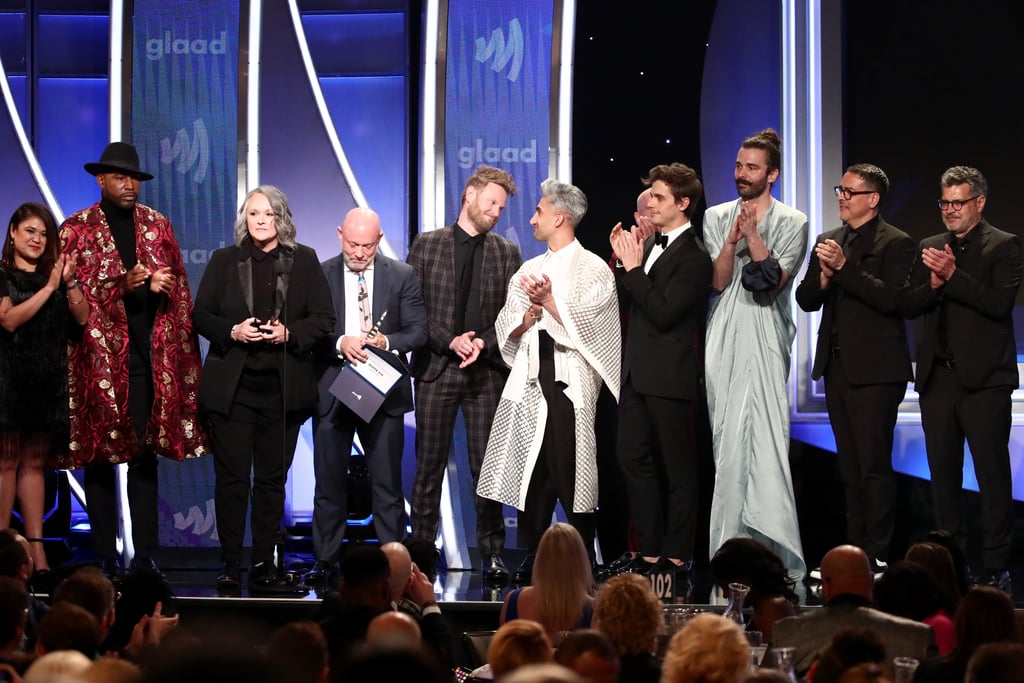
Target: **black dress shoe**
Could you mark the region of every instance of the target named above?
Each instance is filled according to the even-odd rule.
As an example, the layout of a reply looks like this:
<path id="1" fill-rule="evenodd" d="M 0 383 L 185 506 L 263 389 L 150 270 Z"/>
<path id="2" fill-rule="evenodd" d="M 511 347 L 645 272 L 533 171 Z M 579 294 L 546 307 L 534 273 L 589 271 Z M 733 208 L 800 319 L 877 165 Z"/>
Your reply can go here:
<path id="1" fill-rule="evenodd" d="M 293 597 L 304 596 L 310 592 L 310 587 L 302 583 L 291 574 L 279 575 L 274 565 L 269 562 L 260 562 L 250 568 L 248 578 L 248 586 L 250 594 L 255 595 L 286 597 Z"/>
<path id="2" fill-rule="evenodd" d="M 234 593 L 239 591 L 241 586 L 240 573 L 240 562 L 237 560 L 228 560 L 223 563 L 222 568 L 216 579 L 216 586 L 218 590 L 223 593 Z"/>
<path id="3" fill-rule="evenodd" d="M 622 573 L 635 573 L 645 575 L 657 564 L 655 563 L 649 562 L 643 559 L 640 555 L 636 555 L 631 561 L 628 566 L 624 569 Z"/>
<path id="4" fill-rule="evenodd" d="M 617 558 L 606 564 L 600 565 L 594 569 L 594 579 L 598 582 L 603 582 L 613 577 L 623 573 L 629 573 L 634 557 L 628 550 Z"/>
<path id="5" fill-rule="evenodd" d="M 119 560 L 114 557 L 103 559 L 101 567 L 103 574 L 115 585 L 119 584 L 123 578 L 124 572 L 123 568 Z"/>
<path id="6" fill-rule="evenodd" d="M 305 580 L 307 584 L 314 586 L 323 586 L 332 581 L 336 580 L 340 575 L 340 566 L 338 562 L 334 562 L 323 560 L 317 560 L 311 570 L 305 574 Z"/>
<path id="7" fill-rule="evenodd" d="M 153 559 L 151 557 L 144 555 L 136 555 L 129 564 L 128 572 L 132 572 L 140 571 L 154 573 L 162 577 L 163 575 Z"/>
<path id="8" fill-rule="evenodd" d="M 1008 595 L 1012 595 L 1012 580 L 1008 571 L 989 570 L 975 577 L 971 581 L 972 586 L 989 586 L 997 588 Z"/>
<path id="9" fill-rule="evenodd" d="M 534 553 L 529 552 L 514 572 L 512 576 L 512 582 L 517 585 L 526 585 L 531 583 L 532 579 L 532 569 L 534 562 Z"/>
<path id="10" fill-rule="evenodd" d="M 500 554 L 489 554 L 484 559 L 482 570 L 483 582 L 489 585 L 508 583 L 510 576 L 509 572 Z"/>

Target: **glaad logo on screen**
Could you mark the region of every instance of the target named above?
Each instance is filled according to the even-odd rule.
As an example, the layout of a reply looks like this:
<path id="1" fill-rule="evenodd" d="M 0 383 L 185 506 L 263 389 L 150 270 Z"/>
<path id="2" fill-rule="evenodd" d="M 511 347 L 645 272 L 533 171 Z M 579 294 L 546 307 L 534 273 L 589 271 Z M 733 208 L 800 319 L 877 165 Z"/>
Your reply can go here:
<path id="1" fill-rule="evenodd" d="M 510 65 L 506 76 L 510 81 L 517 82 L 523 61 L 524 41 L 522 30 L 518 19 L 514 18 L 509 22 L 507 43 L 501 28 L 494 29 L 491 33 L 489 40 L 483 37 L 475 38 L 475 60 L 484 64 L 493 55 L 491 69 L 496 72 L 500 72 L 506 65 Z"/>
<path id="2" fill-rule="evenodd" d="M 524 163 L 536 163 L 537 157 L 537 139 L 531 139 L 527 147 L 520 148 L 512 146 L 508 147 L 485 147 L 483 138 L 477 138 L 473 146 L 460 147 L 458 151 L 459 166 L 464 169 L 469 169 L 475 164 L 485 163 L 492 164 L 500 162 L 511 163 L 519 162 Z"/>
<path id="3" fill-rule="evenodd" d="M 209 164 L 210 150 L 208 134 L 202 119 L 196 119 L 193 125 L 193 136 L 190 141 L 186 128 L 178 129 L 173 145 L 168 137 L 163 138 L 160 143 L 161 149 L 161 162 L 165 165 L 169 165 L 177 161 L 176 170 L 183 175 L 194 169 L 192 177 L 196 183 L 201 183 L 205 178 Z"/>
<path id="4" fill-rule="evenodd" d="M 212 540 L 218 540 L 216 529 L 216 519 L 215 508 L 213 499 L 207 499 L 205 512 L 195 505 L 191 506 L 186 515 L 179 511 L 174 513 L 174 528 L 181 531 L 185 531 L 191 528 L 191 534 L 198 536 L 205 536 L 209 534 Z"/>
<path id="5" fill-rule="evenodd" d="M 225 54 L 227 46 L 227 31 L 221 31 L 218 37 L 211 39 L 202 39 L 178 38 L 173 35 L 172 31 L 168 30 L 163 33 L 163 38 L 153 38 L 146 40 L 146 55 L 148 60 L 154 61 L 159 60 L 165 55 L 186 55 Z"/>

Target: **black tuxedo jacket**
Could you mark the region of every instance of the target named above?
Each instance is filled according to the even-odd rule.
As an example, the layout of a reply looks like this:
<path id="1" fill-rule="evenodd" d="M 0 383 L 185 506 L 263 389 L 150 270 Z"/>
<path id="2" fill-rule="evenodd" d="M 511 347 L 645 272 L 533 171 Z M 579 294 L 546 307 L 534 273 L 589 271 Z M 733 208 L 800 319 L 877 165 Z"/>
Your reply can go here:
<path id="1" fill-rule="evenodd" d="M 698 398 L 699 381 L 702 374 L 702 353 L 707 305 L 712 275 L 712 262 L 706 249 L 692 227 L 664 250 L 647 275 L 642 265 L 627 272 L 624 268 L 616 268 L 620 295 L 629 300 L 629 319 L 622 370 L 623 381 L 629 380 L 637 393 L 674 399 L 691 400 Z M 644 246 L 644 263 L 648 259 L 655 242 L 650 236 Z"/>
<path id="2" fill-rule="evenodd" d="M 413 269 L 408 265 L 378 253 L 374 260 L 373 270 L 372 317 L 375 323 L 386 309 L 387 313 L 379 331 L 387 337 L 390 350 L 405 354 L 422 346 L 427 341 L 427 326 L 420 286 Z M 327 416 L 337 400 L 329 390 L 345 361 L 338 357 L 335 346 L 338 338 L 344 334 L 346 304 L 357 305 L 353 293 L 345 294 L 343 255 L 339 255 L 324 262 L 323 270 L 334 301 L 335 322 L 333 334 L 327 336 L 317 350 L 318 367 L 319 415 Z M 410 377 L 406 374 L 393 389 L 379 410 L 387 415 L 401 415 L 414 409 Z"/>
<path id="3" fill-rule="evenodd" d="M 914 242 L 906 233 L 895 228 L 879 217 L 870 244 L 858 244 L 841 270 L 837 271 L 826 289 L 821 289 L 819 260 L 812 248 L 807 272 L 794 293 L 799 306 L 807 312 L 822 309 L 812 376 L 815 380 L 823 376 L 831 358 L 832 330 L 836 331 L 842 358 L 841 366 L 845 380 L 852 386 L 910 381 L 913 377 L 906 336 L 906 326 L 900 306 L 914 254 Z M 845 226 L 820 234 L 817 244 L 831 238 L 842 245 Z M 857 242 L 868 236 L 860 235 Z"/>
<path id="4" fill-rule="evenodd" d="M 196 331 L 210 342 L 200 381 L 199 403 L 204 410 L 225 415 L 229 413 L 248 352 L 248 345 L 232 341 L 231 327 L 252 315 L 251 257 L 247 243 L 244 249 L 234 246 L 216 250 L 212 255 L 204 273 L 197 293 L 193 313 L 193 323 Z M 278 280 L 279 295 L 283 305 L 277 316 L 289 331 L 290 339 L 282 350 L 285 355 L 282 383 L 285 407 L 288 412 L 312 415 L 317 403 L 313 358 L 313 347 L 334 328 L 334 317 L 330 291 L 314 249 L 298 244 L 292 253 L 282 248 L 280 259 L 282 271 Z"/>
<path id="5" fill-rule="evenodd" d="M 426 345 L 412 354 L 412 373 L 415 378 L 428 382 L 436 379 L 449 362 L 460 363 L 458 357 L 448 346 L 456 334 L 454 324 L 457 290 L 455 282 L 455 249 L 454 230 L 459 229 L 455 223 L 442 229 L 419 235 L 411 246 L 406 262 L 413 267 L 420 282 L 427 317 L 429 337 Z M 505 301 L 509 281 L 523 263 L 517 245 L 489 231 L 484 239 L 481 272 L 477 274 L 479 283 L 482 329 L 476 331 L 476 337 L 485 340 L 485 347 L 480 359 L 493 358 L 498 366 L 505 370 L 497 345 L 494 327 L 495 320 Z"/>
<path id="6" fill-rule="evenodd" d="M 936 354 L 940 310 L 944 309 L 947 320 L 948 342 L 954 358 L 958 377 L 965 387 L 972 390 L 1001 386 L 1018 387 L 1019 381 L 1016 359 L 1016 344 L 1013 320 L 1013 310 L 1022 275 L 1021 244 L 1017 236 L 1000 230 L 983 220 L 972 231 L 969 249 L 978 249 L 978 255 L 957 254 L 957 268 L 945 285 L 935 290 L 930 285 L 930 271 L 920 260 L 920 252 L 929 247 L 941 250 L 950 242 L 949 233 L 944 233 L 922 240 L 910 276 L 910 286 L 904 298 L 904 312 L 907 318 L 918 318 L 916 341 L 917 374 L 916 387 L 920 392 L 926 385 Z"/>

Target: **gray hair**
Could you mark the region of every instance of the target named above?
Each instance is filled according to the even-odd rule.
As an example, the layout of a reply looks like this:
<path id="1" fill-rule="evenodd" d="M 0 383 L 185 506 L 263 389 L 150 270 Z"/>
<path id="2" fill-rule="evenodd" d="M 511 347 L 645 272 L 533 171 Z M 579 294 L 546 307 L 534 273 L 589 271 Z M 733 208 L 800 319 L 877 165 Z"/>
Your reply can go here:
<path id="1" fill-rule="evenodd" d="M 289 250 L 293 250 L 296 245 L 296 230 L 285 194 L 275 186 L 269 185 L 261 185 L 248 192 L 239 209 L 234 228 L 234 238 L 236 246 L 241 246 L 249 236 L 247 224 L 246 209 L 249 199 L 256 194 L 261 194 L 265 196 L 275 214 L 275 223 L 279 244 Z"/>
<path id="2" fill-rule="evenodd" d="M 951 187 L 963 184 L 968 184 L 972 194 L 977 195 L 983 195 L 987 196 L 987 182 L 983 175 L 975 168 L 967 166 L 953 166 L 946 170 L 941 177 L 941 186 L 946 187 Z"/>
<path id="3" fill-rule="evenodd" d="M 587 212 L 588 204 L 586 196 L 578 187 L 550 178 L 541 183 L 541 192 L 543 197 L 547 198 L 550 206 L 566 214 L 573 227 L 578 226 Z"/>

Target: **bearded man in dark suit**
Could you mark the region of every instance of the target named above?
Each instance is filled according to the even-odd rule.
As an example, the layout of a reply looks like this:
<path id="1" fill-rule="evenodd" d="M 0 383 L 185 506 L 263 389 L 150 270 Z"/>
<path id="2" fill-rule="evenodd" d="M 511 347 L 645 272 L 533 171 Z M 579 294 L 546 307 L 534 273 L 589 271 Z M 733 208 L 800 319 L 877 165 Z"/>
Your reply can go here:
<path id="1" fill-rule="evenodd" d="M 505 301 L 508 282 L 523 262 L 517 245 L 491 232 L 510 198 L 518 189 L 509 173 L 489 166 L 479 166 L 465 184 L 459 218 L 450 226 L 420 235 L 411 246 L 407 261 L 417 271 L 428 319 L 428 343 L 413 354 L 412 371 L 415 380 L 417 465 L 411 501 L 413 537 L 434 541 L 438 528 L 442 483 L 450 451 L 456 414 L 461 407 L 466 424 L 468 455 L 474 495 L 496 407 L 508 373 L 497 346 L 494 323 Z M 501 504 L 475 496 L 477 545 L 483 560 L 483 578 L 488 584 L 503 583 L 510 578 L 503 557 L 505 534 Z"/>

